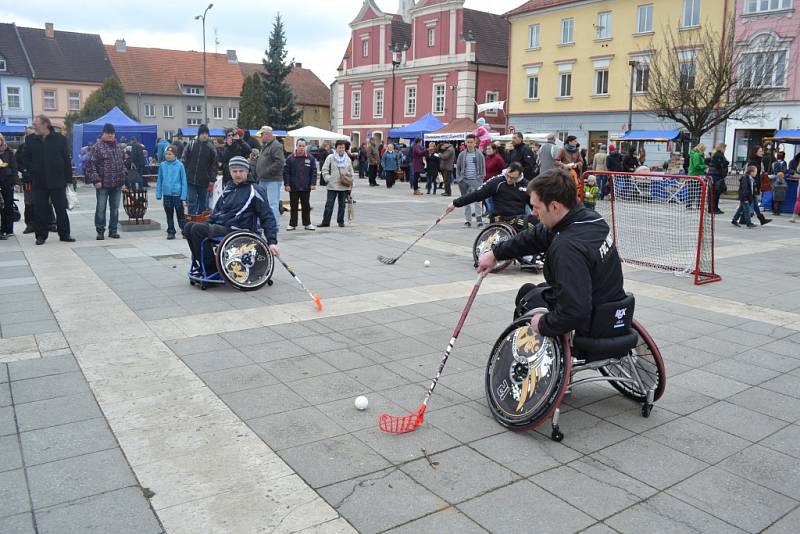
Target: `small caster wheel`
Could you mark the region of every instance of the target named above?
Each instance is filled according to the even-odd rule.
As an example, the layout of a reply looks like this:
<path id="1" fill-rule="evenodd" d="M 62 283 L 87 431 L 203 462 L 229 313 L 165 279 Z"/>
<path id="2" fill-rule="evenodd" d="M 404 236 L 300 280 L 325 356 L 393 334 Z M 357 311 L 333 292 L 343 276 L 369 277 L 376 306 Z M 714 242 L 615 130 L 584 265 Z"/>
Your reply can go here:
<path id="1" fill-rule="evenodd" d="M 478 263 L 474 263 L 473 266 L 473 268 L 477 268 L 478 267 Z"/>
<path id="2" fill-rule="evenodd" d="M 653 406 L 652 404 L 643 404 L 642 407 L 641 413 L 644 418 L 648 418 L 650 416 Z"/>
<path id="3" fill-rule="evenodd" d="M 208 285 L 204 283 L 203 283 L 201 285 L 201 290 L 205 291 L 206 289 L 207 291 Z"/>
<path id="4" fill-rule="evenodd" d="M 560 442 L 564 439 L 564 435 L 558 428 L 554 428 L 552 431 L 551 435 L 551 439 L 556 442 Z"/>
<path id="5" fill-rule="evenodd" d="M 272 280 L 268 280 L 267 283 L 268 286 L 272 286 L 274 282 Z"/>
<path id="6" fill-rule="evenodd" d="M 194 280 L 190 280 L 190 286 L 194 286 L 195 285 L 195 281 Z"/>

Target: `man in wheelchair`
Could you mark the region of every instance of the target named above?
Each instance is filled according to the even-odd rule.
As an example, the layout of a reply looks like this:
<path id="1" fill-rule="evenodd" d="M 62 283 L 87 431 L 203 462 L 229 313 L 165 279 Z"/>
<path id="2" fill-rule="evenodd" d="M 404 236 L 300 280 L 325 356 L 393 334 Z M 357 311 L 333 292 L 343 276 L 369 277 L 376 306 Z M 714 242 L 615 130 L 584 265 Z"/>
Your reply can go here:
<path id="1" fill-rule="evenodd" d="M 232 181 L 226 185 L 210 216 L 205 223 L 187 222 L 182 232 L 189 244 L 192 254 L 192 272 L 202 273 L 201 260 L 207 267 L 215 264 L 213 247 L 203 247 L 204 257 L 201 258 L 201 244 L 205 238 L 221 237 L 235 231 L 244 230 L 256 233 L 261 227 L 270 250 L 276 256 L 280 255 L 277 245 L 277 225 L 273 212 L 270 207 L 265 192 L 255 184 L 248 181 L 249 163 L 243 156 L 232 157 L 229 163 Z"/>
<path id="2" fill-rule="evenodd" d="M 625 298 L 621 264 L 609 226 L 599 214 L 578 204 L 576 187 L 573 179 L 565 170 L 550 169 L 528 184 L 527 192 L 540 223 L 533 228 L 523 231 L 510 240 L 499 243 L 479 258 L 478 272 L 489 273 L 498 261 L 546 252 L 547 261 L 544 266 L 545 284 L 526 284 L 521 287 L 516 298 L 515 319 L 536 308 L 547 308 L 548 314 L 536 313 L 530 321 L 535 333 L 550 337 L 558 337 L 573 331 L 578 335 L 589 336 L 593 310 L 603 304 L 619 301 Z"/>

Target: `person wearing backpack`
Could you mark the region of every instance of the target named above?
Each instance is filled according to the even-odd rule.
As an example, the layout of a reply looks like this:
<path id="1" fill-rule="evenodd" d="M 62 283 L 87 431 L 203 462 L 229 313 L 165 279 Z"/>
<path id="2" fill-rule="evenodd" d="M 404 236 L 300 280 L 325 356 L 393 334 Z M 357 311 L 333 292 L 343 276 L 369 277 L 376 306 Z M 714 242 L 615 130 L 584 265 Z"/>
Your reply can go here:
<path id="1" fill-rule="evenodd" d="M 188 184 L 187 205 L 187 214 L 196 215 L 208 210 L 208 187 L 216 180 L 217 170 L 217 153 L 209 139 L 209 130 L 207 125 L 201 125 L 198 129 L 198 135 L 196 140 L 191 142 L 183 152 L 183 161 Z"/>
<path id="2" fill-rule="evenodd" d="M 327 183 L 327 197 L 322 221 L 318 226 L 322 228 L 330 226 L 330 220 L 333 213 L 334 203 L 338 201 L 337 222 L 339 227 L 345 227 L 344 219 L 346 199 L 353 185 L 354 171 L 352 165 L 352 161 L 346 151 L 346 141 L 340 140 L 335 143 L 335 151 L 328 155 L 322 166 L 321 172 Z"/>

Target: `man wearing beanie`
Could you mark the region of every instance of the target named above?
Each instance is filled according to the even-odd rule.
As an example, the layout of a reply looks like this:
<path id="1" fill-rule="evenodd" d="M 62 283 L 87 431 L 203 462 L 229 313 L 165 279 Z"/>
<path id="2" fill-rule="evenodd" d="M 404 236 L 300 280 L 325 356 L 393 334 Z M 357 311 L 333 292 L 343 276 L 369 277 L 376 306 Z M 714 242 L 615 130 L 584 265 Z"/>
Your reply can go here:
<path id="1" fill-rule="evenodd" d="M 234 157 L 240 156 L 246 159 L 249 158 L 252 149 L 246 142 L 241 139 L 243 131 L 231 128 L 227 130 L 223 155 L 221 161 L 223 169 L 223 184 L 227 185 L 231 179 L 231 174 L 229 170 L 229 161 Z"/>
<path id="2" fill-rule="evenodd" d="M 272 253 L 278 256 L 279 252 L 277 245 L 277 230 L 275 218 L 263 191 L 259 186 L 248 181 L 249 163 L 245 157 L 235 156 L 227 163 L 231 173 L 231 182 L 225 185 L 222 195 L 215 205 L 213 212 L 204 223 L 189 222 L 184 226 L 183 233 L 189 244 L 192 254 L 192 271 L 201 272 L 200 264 L 201 242 L 206 238 L 223 236 L 237 230 L 257 231 L 259 227 L 263 229 L 265 238 Z M 209 269 L 215 262 L 212 247 L 205 247 L 204 265 Z"/>
<path id="3" fill-rule="evenodd" d="M 186 170 L 188 186 L 187 211 L 189 215 L 196 215 L 205 211 L 208 207 L 208 190 L 211 183 L 216 181 L 217 171 L 217 157 L 215 148 L 209 140 L 209 128 L 203 124 L 198 129 L 197 139 L 189 144 L 183 155 L 183 160 Z"/>
<path id="4" fill-rule="evenodd" d="M 123 152 L 116 143 L 114 126 L 108 122 L 103 128 L 102 135 L 95 144 L 85 166 L 87 179 L 94 185 L 96 192 L 95 224 L 97 235 L 97 240 L 103 240 L 106 227 L 106 208 L 107 204 L 110 211 L 108 222 L 109 237 L 116 239 L 120 237 L 118 233 L 118 214 L 122 187 L 125 181 L 126 174 L 123 162 Z"/>

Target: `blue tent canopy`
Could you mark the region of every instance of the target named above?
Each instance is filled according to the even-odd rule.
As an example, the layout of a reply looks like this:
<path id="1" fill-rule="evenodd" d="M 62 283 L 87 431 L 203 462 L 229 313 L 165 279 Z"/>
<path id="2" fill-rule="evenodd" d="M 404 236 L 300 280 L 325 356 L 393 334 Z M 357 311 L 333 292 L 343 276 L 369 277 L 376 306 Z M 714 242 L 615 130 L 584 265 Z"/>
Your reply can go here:
<path id="1" fill-rule="evenodd" d="M 792 130 L 778 130 L 772 138 L 775 141 L 781 143 L 795 144 L 800 145 L 800 129 L 796 129 Z"/>
<path id="2" fill-rule="evenodd" d="M 0 124 L 0 133 L 7 135 L 13 135 L 15 136 L 24 135 L 26 130 L 26 126 L 17 124 Z"/>
<path id="3" fill-rule="evenodd" d="M 390 130 L 387 135 L 390 138 L 396 138 L 413 139 L 417 137 L 421 137 L 426 133 L 433 132 L 442 128 L 444 124 L 434 117 L 431 112 L 416 121 L 408 125 Z"/>
<path id="4" fill-rule="evenodd" d="M 630 131 L 620 136 L 613 137 L 611 141 L 635 141 L 658 142 L 667 142 L 675 140 L 679 137 L 681 133 L 680 130 L 655 130 L 651 131 Z"/>
<path id="5" fill-rule="evenodd" d="M 178 129 L 178 135 L 185 137 L 197 137 L 198 127 L 186 127 Z M 225 129 L 219 128 L 212 128 L 208 130 L 211 137 L 225 137 Z M 282 137 L 287 135 L 287 131 L 283 130 L 273 130 L 273 136 Z M 260 130 L 248 130 L 251 136 L 255 136 Z"/>
<path id="6" fill-rule="evenodd" d="M 103 126 L 107 123 L 112 124 L 116 131 L 117 139 L 136 137 L 144 146 L 150 154 L 155 154 L 155 150 L 157 134 L 157 124 L 142 124 L 130 118 L 116 106 L 102 117 L 90 122 L 74 125 L 72 134 L 73 152 L 73 161 L 77 161 L 81 147 L 94 144 L 102 132 Z"/>

